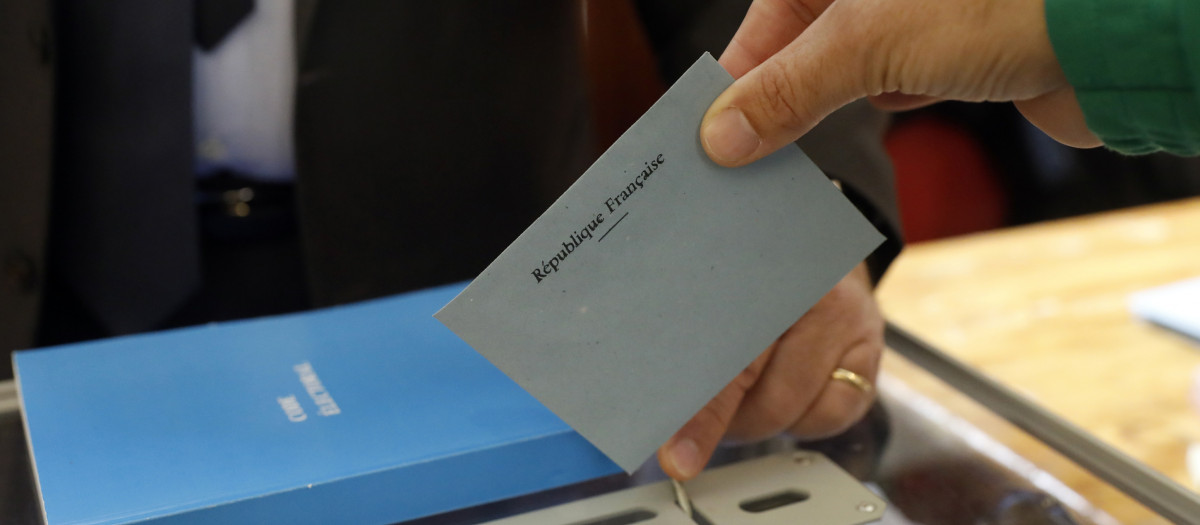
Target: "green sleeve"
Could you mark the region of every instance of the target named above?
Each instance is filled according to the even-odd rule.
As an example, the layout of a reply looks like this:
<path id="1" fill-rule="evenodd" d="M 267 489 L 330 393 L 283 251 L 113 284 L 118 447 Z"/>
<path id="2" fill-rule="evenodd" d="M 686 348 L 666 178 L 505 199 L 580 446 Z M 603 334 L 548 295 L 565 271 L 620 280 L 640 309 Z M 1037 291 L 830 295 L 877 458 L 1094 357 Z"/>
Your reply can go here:
<path id="1" fill-rule="evenodd" d="M 1200 155 L 1200 0 L 1045 0 L 1047 24 L 1054 50 L 1081 105 L 1089 128 L 1111 149 L 1127 154 L 1142 154 L 1164 151 L 1179 155 Z"/>

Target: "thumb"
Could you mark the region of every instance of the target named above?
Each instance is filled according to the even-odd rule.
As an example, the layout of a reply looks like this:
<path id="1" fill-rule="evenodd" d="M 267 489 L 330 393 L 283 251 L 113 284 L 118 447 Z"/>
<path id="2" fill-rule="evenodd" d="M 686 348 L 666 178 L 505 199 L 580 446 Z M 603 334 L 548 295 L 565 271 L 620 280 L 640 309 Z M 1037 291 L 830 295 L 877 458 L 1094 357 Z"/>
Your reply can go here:
<path id="1" fill-rule="evenodd" d="M 747 392 L 754 386 L 773 354 L 776 345 L 773 344 L 727 385 L 663 445 L 658 451 L 659 463 L 664 472 L 674 479 L 685 480 L 692 478 L 704 468 L 726 432 Z"/>
<path id="2" fill-rule="evenodd" d="M 710 106 L 701 124 L 701 141 L 710 158 L 718 164 L 731 167 L 744 165 L 763 157 L 796 140 L 834 110 L 867 94 L 864 79 L 866 57 L 863 50 L 872 48 L 871 43 L 862 41 L 870 32 L 842 22 L 849 18 L 835 1 L 815 22 L 784 48 L 736 81 Z"/>

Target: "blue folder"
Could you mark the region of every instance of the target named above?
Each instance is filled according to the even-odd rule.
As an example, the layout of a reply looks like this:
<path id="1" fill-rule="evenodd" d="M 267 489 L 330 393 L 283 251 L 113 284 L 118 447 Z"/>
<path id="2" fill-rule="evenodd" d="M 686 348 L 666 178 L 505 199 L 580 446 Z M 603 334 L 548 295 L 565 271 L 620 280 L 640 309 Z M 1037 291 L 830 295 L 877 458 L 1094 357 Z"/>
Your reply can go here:
<path id="1" fill-rule="evenodd" d="M 15 353 L 14 366 L 43 508 L 48 524 L 117 523 L 392 523 L 489 502 L 618 472 L 619 468 L 430 315 L 460 291 L 461 284 L 315 312 L 200 327 Z"/>

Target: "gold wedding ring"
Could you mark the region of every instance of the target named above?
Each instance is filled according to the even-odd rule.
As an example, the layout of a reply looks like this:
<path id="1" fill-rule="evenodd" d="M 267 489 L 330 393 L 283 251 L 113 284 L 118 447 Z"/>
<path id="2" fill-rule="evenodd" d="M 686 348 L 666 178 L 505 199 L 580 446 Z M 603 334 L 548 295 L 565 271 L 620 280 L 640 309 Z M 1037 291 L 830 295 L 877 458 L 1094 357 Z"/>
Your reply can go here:
<path id="1" fill-rule="evenodd" d="M 864 393 L 870 394 L 874 388 L 872 384 L 864 377 L 852 371 L 841 368 L 836 368 L 832 373 L 832 379 L 842 381 L 858 389 Z"/>

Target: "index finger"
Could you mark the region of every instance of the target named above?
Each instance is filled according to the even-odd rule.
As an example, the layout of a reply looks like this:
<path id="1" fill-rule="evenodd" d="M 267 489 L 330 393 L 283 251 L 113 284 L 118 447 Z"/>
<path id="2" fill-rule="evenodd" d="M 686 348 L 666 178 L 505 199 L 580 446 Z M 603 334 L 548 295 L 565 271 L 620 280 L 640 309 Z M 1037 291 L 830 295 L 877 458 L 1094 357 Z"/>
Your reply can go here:
<path id="1" fill-rule="evenodd" d="M 719 62 L 734 78 L 739 78 L 766 60 L 785 47 L 801 33 L 831 4 L 834 0 L 755 0 L 750 7 L 742 23 L 731 41 L 720 57 Z"/>

